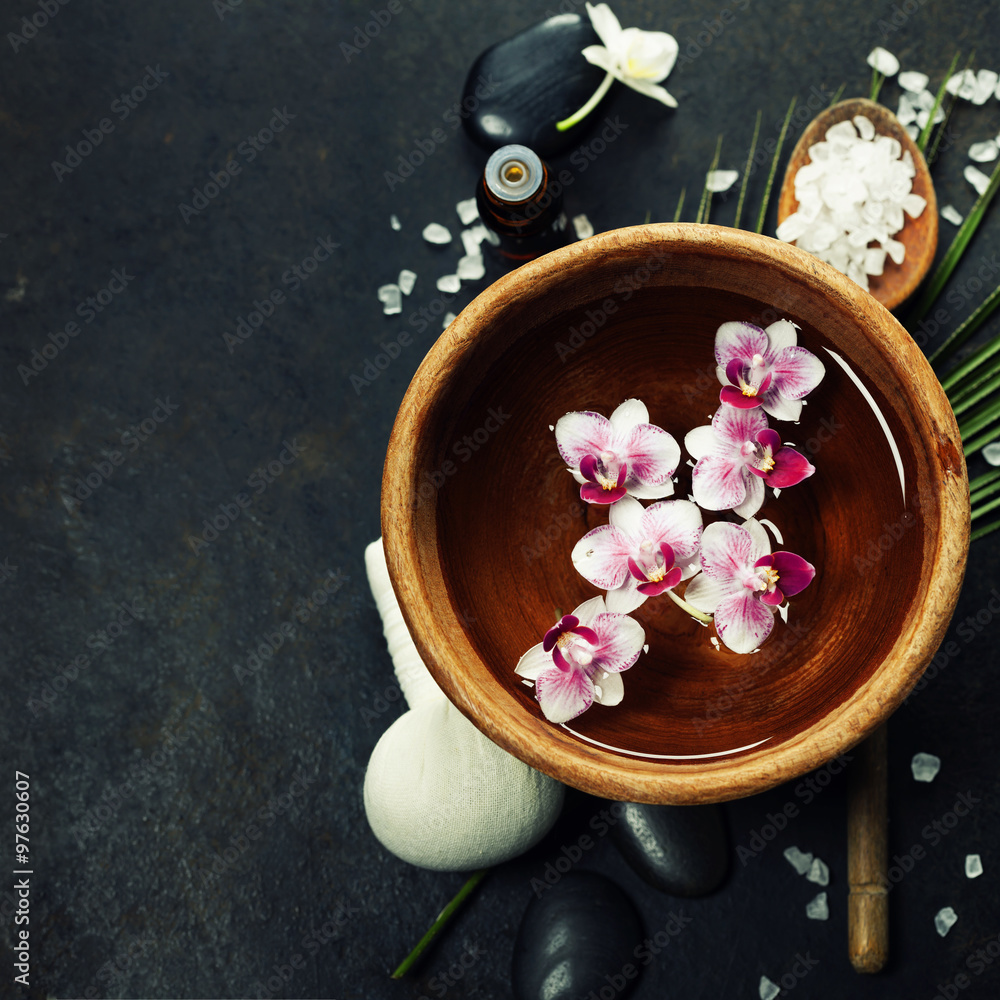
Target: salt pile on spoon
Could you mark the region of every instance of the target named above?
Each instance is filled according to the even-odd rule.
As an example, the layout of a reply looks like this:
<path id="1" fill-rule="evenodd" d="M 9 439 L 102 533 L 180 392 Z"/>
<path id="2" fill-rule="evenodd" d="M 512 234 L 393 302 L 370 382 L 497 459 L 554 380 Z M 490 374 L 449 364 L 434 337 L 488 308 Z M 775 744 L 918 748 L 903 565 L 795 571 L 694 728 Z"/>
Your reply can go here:
<path id="1" fill-rule="evenodd" d="M 914 219 L 921 216 L 927 201 L 912 191 L 912 180 L 916 173 L 912 155 L 893 137 L 878 134 L 869 118 L 858 115 L 851 121 L 840 122 L 826 131 L 825 140 L 809 148 L 810 161 L 795 174 L 795 195 L 800 207 L 777 228 L 777 238 L 796 244 L 843 272 L 867 290 L 869 276 L 882 275 L 886 256 L 899 265 L 905 258 L 904 244 L 892 238 L 904 227 L 904 212 Z"/>

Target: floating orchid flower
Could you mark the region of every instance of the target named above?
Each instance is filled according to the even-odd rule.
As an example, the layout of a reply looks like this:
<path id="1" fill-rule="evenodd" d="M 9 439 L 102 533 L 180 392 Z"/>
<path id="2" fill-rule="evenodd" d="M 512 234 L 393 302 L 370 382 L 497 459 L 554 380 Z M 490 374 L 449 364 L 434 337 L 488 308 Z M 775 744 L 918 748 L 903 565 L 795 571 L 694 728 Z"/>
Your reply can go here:
<path id="1" fill-rule="evenodd" d="M 514 669 L 518 675 L 535 682 L 536 696 L 545 718 L 554 723 L 565 723 L 581 714 L 595 701 L 606 706 L 618 705 L 623 697 L 623 683 L 620 674 L 635 663 L 645 643 L 645 634 L 638 622 L 624 614 L 607 612 L 604 598 L 598 597 L 585 602 L 547 631 L 542 641 L 527 651 Z"/>
<path id="2" fill-rule="evenodd" d="M 685 600 L 699 610 L 713 613 L 719 639 L 729 648 L 738 653 L 748 653 L 759 647 L 772 631 L 775 608 L 786 598 L 801 592 L 815 577 L 815 568 L 800 556 L 786 551 L 771 553 L 769 539 L 763 525 L 752 519 L 740 525 L 719 521 L 706 527 L 702 535 L 701 564 L 702 572 L 686 587 Z"/>
<path id="3" fill-rule="evenodd" d="M 560 418 L 555 426 L 557 446 L 570 471 L 581 485 L 580 498 L 589 503 L 612 504 L 627 494 L 644 499 L 659 499 L 673 494 L 672 476 L 680 459 L 680 448 L 672 435 L 648 422 L 648 409 L 638 399 L 629 399 L 616 408 L 610 419 L 591 411 L 571 412 Z"/>
<path id="4" fill-rule="evenodd" d="M 605 2 L 594 6 L 587 2 L 587 11 L 593 26 L 603 44 L 588 46 L 581 52 L 588 62 L 605 70 L 607 75 L 596 92 L 578 112 L 556 124 L 557 131 L 566 131 L 587 116 L 597 105 L 616 79 L 642 94 L 653 98 L 670 107 L 677 107 L 677 101 L 658 83 L 666 78 L 674 67 L 679 50 L 677 40 L 667 32 L 645 31 L 635 27 L 622 29 L 619 21 Z"/>
<path id="5" fill-rule="evenodd" d="M 718 378 L 723 386 L 720 395 L 720 401 L 736 408 L 761 408 L 777 419 L 797 421 L 801 415 L 802 399 L 817 386 L 826 373 L 821 361 L 807 349 L 797 346 L 797 327 L 788 320 L 780 320 L 763 329 L 745 322 L 726 322 L 717 329 L 715 345 Z"/>
<path id="6" fill-rule="evenodd" d="M 695 502 L 707 510 L 732 510 L 743 518 L 752 517 L 762 507 L 766 484 L 778 489 L 793 486 L 814 473 L 815 469 L 804 456 L 794 449 L 783 445 L 777 432 L 769 428 L 766 416 L 760 409 L 739 409 L 723 405 L 717 411 L 709 425 L 693 429 L 685 436 L 685 447 L 697 461 L 692 473 L 692 490 Z"/>
<path id="7" fill-rule="evenodd" d="M 659 502 L 645 509 L 635 498 L 624 496 L 609 509 L 610 523 L 593 529 L 580 539 L 572 551 L 572 563 L 586 580 L 607 591 L 607 610 L 627 614 L 640 606 L 649 597 L 661 594 L 699 571 L 698 553 L 702 526 L 701 512 L 695 504 L 685 500 Z"/>

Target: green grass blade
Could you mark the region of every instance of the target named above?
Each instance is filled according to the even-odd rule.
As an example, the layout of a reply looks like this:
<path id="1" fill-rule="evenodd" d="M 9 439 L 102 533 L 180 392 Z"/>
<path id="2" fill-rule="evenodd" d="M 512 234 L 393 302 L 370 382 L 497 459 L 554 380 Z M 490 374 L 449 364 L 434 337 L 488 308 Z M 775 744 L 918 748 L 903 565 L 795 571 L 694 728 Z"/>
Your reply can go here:
<path id="1" fill-rule="evenodd" d="M 974 520 L 986 513 L 997 508 L 1000 504 L 1000 495 L 994 499 L 973 509 L 971 513 L 971 519 Z"/>
<path id="2" fill-rule="evenodd" d="M 952 354 L 969 339 L 992 314 L 1000 303 L 1000 285 L 995 290 L 976 309 L 929 357 L 929 362 L 933 365 Z"/>
<path id="3" fill-rule="evenodd" d="M 924 153 L 931 132 L 933 128 L 934 118 L 946 92 L 947 81 L 952 77 L 961 53 L 957 51 L 943 79 L 935 98 L 935 102 L 929 114 L 928 120 L 917 139 L 916 144 L 919 150 Z M 942 126 L 947 123 L 943 121 Z"/>
<path id="4" fill-rule="evenodd" d="M 878 100 L 878 96 L 885 78 L 874 66 L 872 69 L 872 81 L 870 89 L 869 98 L 873 102 Z"/>
<path id="5" fill-rule="evenodd" d="M 994 469 L 977 477 L 970 481 L 970 493 L 1000 479 L 1000 469 Z"/>
<path id="6" fill-rule="evenodd" d="M 710 215 L 712 195 L 709 189 L 708 176 L 717 169 L 721 153 L 721 148 L 723 136 L 719 134 L 713 159 L 706 177 L 698 212 L 697 216 L 695 221 L 699 223 L 707 223 Z"/>
<path id="7" fill-rule="evenodd" d="M 793 95 L 779 135 L 777 146 L 774 153 L 761 207 L 755 232 L 761 235 L 769 203 L 773 183 L 782 149 L 787 133 L 788 128 L 796 102 L 796 97 Z"/>
<path id="8" fill-rule="evenodd" d="M 758 139 L 762 118 L 762 111 L 758 109 L 752 141 L 743 176 L 741 186 L 733 227 L 739 230 L 742 211 L 751 169 Z"/>
<path id="9" fill-rule="evenodd" d="M 949 394 L 952 389 L 976 374 L 978 369 L 1000 350 L 1000 335 L 985 343 L 964 361 L 950 372 L 942 381 L 942 386 Z"/>
<path id="10" fill-rule="evenodd" d="M 1000 418 L 1000 400 L 993 400 L 988 402 L 974 414 L 959 425 L 959 430 L 963 441 L 993 423 Z"/>
<path id="11" fill-rule="evenodd" d="M 986 210 L 1000 187 L 1000 161 L 992 174 L 986 191 L 979 197 L 958 231 L 954 239 L 928 283 L 921 297 L 907 321 L 912 326 L 924 317 L 936 300 L 961 258 L 980 223 Z"/>
<path id="12" fill-rule="evenodd" d="M 970 491 L 970 504 L 975 504 L 987 497 L 991 496 L 1000 492 L 1000 483 L 994 482 L 976 491 Z"/>
<path id="13" fill-rule="evenodd" d="M 957 402 L 953 402 L 952 406 L 956 417 L 972 408 L 975 405 L 1000 389 L 1000 374 L 998 374 L 984 385 L 967 397 Z"/>
<path id="14" fill-rule="evenodd" d="M 997 530 L 1000 526 L 1000 519 L 985 526 L 978 528 L 971 533 L 970 538 L 970 542 L 975 541 Z"/>
<path id="15" fill-rule="evenodd" d="M 846 88 L 846 82 L 841 84 L 837 91 L 835 93 L 828 107 L 832 107 L 839 102 Z"/>
<path id="16" fill-rule="evenodd" d="M 676 223 L 679 221 L 685 198 L 686 188 L 682 187 L 682 190 L 680 194 L 676 210 L 672 221 Z"/>
<path id="17" fill-rule="evenodd" d="M 973 454 L 1000 437 L 1000 430 L 991 427 L 990 429 L 985 431 L 966 443 L 963 437 L 963 453 L 966 458 Z"/>

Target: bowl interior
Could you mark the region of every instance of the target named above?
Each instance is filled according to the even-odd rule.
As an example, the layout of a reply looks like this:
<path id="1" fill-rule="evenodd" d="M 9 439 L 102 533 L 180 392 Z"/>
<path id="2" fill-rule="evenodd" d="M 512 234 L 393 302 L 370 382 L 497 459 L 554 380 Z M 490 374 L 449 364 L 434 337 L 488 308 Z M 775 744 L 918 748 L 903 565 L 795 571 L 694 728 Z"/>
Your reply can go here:
<path id="1" fill-rule="evenodd" d="M 859 311 L 851 289 L 811 282 L 799 251 L 785 247 L 752 260 L 739 254 L 745 235 L 719 230 L 721 244 L 673 226 L 684 239 L 649 239 L 602 254 L 568 253 L 559 269 L 535 264 L 539 281 L 517 271 L 506 279 L 511 286 L 459 319 L 453 343 L 431 362 L 433 379 L 421 394 L 418 437 L 409 441 L 402 516 L 413 529 L 414 552 L 422 552 L 422 586 L 400 594 L 412 630 L 444 690 L 494 739 L 543 770 L 599 793 L 631 792 L 633 797 L 678 800 L 749 793 L 747 783 L 781 780 L 765 763 L 781 757 L 805 770 L 856 741 L 900 700 L 933 654 L 954 602 L 924 620 L 951 497 L 937 485 L 941 463 L 964 482 L 964 464 L 949 414 L 903 366 L 912 343 L 881 306 Z M 713 628 L 700 626 L 664 596 L 648 600 L 633 615 L 645 628 L 649 649 L 624 676 L 625 698 L 617 708 L 595 706 L 562 728 L 545 722 L 531 688 L 512 671 L 519 658 L 563 614 L 600 592 L 574 570 L 569 553 L 585 531 L 607 521 L 607 508 L 584 504 L 557 451 L 551 426 L 570 409 L 609 413 L 629 396 L 644 400 L 651 418 L 682 444 L 686 431 L 709 422 L 720 401 L 714 358 L 714 332 L 723 321 L 746 320 L 763 327 L 783 316 L 800 327 L 798 342 L 823 360 L 827 376 L 810 397 L 798 425 L 769 421 L 814 462 L 816 475 L 768 500 L 757 517 L 770 520 L 783 538 L 772 547 L 797 552 L 818 567 L 815 581 L 791 602 L 787 624 L 777 617 L 771 638 L 754 654 L 737 655 L 712 642 Z M 672 500 L 689 497 L 691 467 L 684 451 Z M 884 418 L 885 428 L 874 407 L 834 354 L 855 373 Z M 606 775 L 644 774 L 638 788 Z M 412 598 L 425 604 L 412 619 L 405 606 Z M 704 511 L 705 522 L 736 517 Z M 741 761 L 765 762 L 740 775 Z M 730 777 L 698 778 L 721 767 Z"/>

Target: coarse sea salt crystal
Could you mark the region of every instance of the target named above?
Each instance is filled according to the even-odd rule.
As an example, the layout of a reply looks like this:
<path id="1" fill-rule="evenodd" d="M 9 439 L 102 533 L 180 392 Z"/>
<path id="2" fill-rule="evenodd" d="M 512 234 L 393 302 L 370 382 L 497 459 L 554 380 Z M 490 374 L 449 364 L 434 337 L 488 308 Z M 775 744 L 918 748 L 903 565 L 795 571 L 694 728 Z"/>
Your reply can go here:
<path id="1" fill-rule="evenodd" d="M 960 225 L 964 218 L 953 205 L 949 204 L 940 209 L 940 216 L 947 221 L 955 225 Z"/>
<path id="2" fill-rule="evenodd" d="M 438 223 L 431 223 L 426 226 L 422 232 L 422 236 L 427 242 L 437 245 L 444 245 L 452 241 L 452 237 L 451 232 L 444 226 Z"/>
<path id="3" fill-rule="evenodd" d="M 901 124 L 905 126 L 915 121 L 917 114 L 917 109 L 913 100 L 908 94 L 904 93 L 900 98 L 897 110 L 897 118 Z"/>
<path id="4" fill-rule="evenodd" d="M 980 854 L 968 854 L 965 859 L 965 875 L 970 879 L 978 877 L 983 874 L 983 869 Z"/>
<path id="5" fill-rule="evenodd" d="M 920 128 L 915 124 L 909 124 L 905 126 L 905 130 L 912 140 L 917 141 L 920 134 Z"/>
<path id="6" fill-rule="evenodd" d="M 729 190 L 739 177 L 738 171 L 732 170 L 718 169 L 710 171 L 706 174 L 706 184 L 707 190 L 711 193 L 722 193 Z"/>
<path id="7" fill-rule="evenodd" d="M 856 126 L 861 139 L 866 141 L 870 141 L 874 139 L 876 132 L 874 125 L 867 116 L 860 115 L 853 117 L 853 124 Z"/>
<path id="8" fill-rule="evenodd" d="M 915 781 L 923 782 L 931 782 L 939 772 L 941 764 L 941 759 L 934 755 L 925 753 L 916 753 L 911 760 L 911 770 Z"/>
<path id="9" fill-rule="evenodd" d="M 456 210 L 461 222 L 463 226 L 467 226 L 476 220 L 479 216 L 477 204 L 475 198 L 470 198 L 456 203 Z"/>
<path id="10" fill-rule="evenodd" d="M 447 329 L 453 321 L 457 318 L 456 314 L 449 312 L 443 318 L 442 325 L 442 329 Z"/>
<path id="11" fill-rule="evenodd" d="M 461 237 L 466 256 L 480 253 L 480 245 L 485 235 L 485 226 L 481 224 L 461 231 Z"/>
<path id="12" fill-rule="evenodd" d="M 760 1000 L 775 1000 L 779 995 L 781 991 L 777 984 L 770 980 L 766 975 L 762 975 L 760 979 L 758 991 Z"/>
<path id="13" fill-rule="evenodd" d="M 897 80 L 900 86 L 903 90 L 912 93 L 920 93 L 926 89 L 929 82 L 929 78 L 926 74 L 916 71 L 903 71 L 899 73 Z"/>
<path id="14" fill-rule="evenodd" d="M 401 224 L 399 219 L 397 215 L 391 213 L 390 218 L 390 224 L 391 228 L 395 231 L 401 230 Z"/>
<path id="15" fill-rule="evenodd" d="M 463 256 L 459 261 L 457 267 L 457 274 L 460 279 L 473 281 L 481 279 L 485 273 L 485 268 L 484 259 L 482 254 L 475 254 Z"/>
<path id="16" fill-rule="evenodd" d="M 437 289 L 443 292 L 452 293 L 458 292 L 461 287 L 461 280 L 458 274 L 447 274 L 438 278 L 436 284 Z"/>
<path id="17" fill-rule="evenodd" d="M 1000 466 L 1000 441 L 989 443 L 982 451 L 983 456 L 991 466 Z"/>
<path id="18" fill-rule="evenodd" d="M 806 914 L 809 919 L 820 920 L 827 920 L 829 917 L 829 910 L 827 892 L 821 892 L 806 904 Z"/>
<path id="19" fill-rule="evenodd" d="M 976 105 L 983 105 L 993 94 L 1000 79 L 1000 75 L 995 71 L 987 69 L 981 69 L 977 72 L 973 95 L 971 98 L 972 103 Z"/>
<path id="20" fill-rule="evenodd" d="M 951 76 L 946 83 L 945 88 L 947 92 L 962 99 L 971 100 L 976 91 L 976 74 L 970 69 L 965 69 Z"/>
<path id="21" fill-rule="evenodd" d="M 900 69 L 898 59 L 884 48 L 879 46 L 873 49 L 867 57 L 866 62 L 880 73 L 887 77 L 895 75 Z"/>
<path id="22" fill-rule="evenodd" d="M 953 908 L 949 907 L 944 907 L 935 915 L 934 924 L 938 934 L 942 937 L 946 936 L 952 927 L 956 923 L 958 918 L 956 913 Z"/>
<path id="23" fill-rule="evenodd" d="M 995 139 L 990 139 L 984 141 L 975 143 L 969 148 L 968 155 L 973 161 L 980 162 L 990 162 L 997 158 L 1000 149 Z"/>
<path id="24" fill-rule="evenodd" d="M 378 288 L 377 295 L 379 301 L 383 303 L 383 313 L 386 315 L 394 315 L 402 312 L 401 293 L 400 288 L 395 284 L 386 284 Z"/>
<path id="25" fill-rule="evenodd" d="M 977 168 L 971 165 L 967 165 L 963 171 L 963 175 L 968 182 L 973 186 L 979 195 L 983 195 L 986 191 L 989 185 L 989 177 Z"/>
<path id="26" fill-rule="evenodd" d="M 810 853 L 804 853 L 796 846 L 792 846 L 784 850 L 783 854 L 786 859 L 793 867 L 799 875 L 804 875 L 810 870 L 813 860 L 813 855 Z"/>
<path id="27" fill-rule="evenodd" d="M 404 269 L 400 271 L 398 279 L 399 288 L 403 295 L 409 295 L 412 291 L 417 277 L 416 273 L 408 269 Z"/>
<path id="28" fill-rule="evenodd" d="M 580 240 L 588 238 L 594 235 L 594 228 L 586 214 L 578 214 L 572 218 L 572 223 L 576 237 Z"/>
<path id="29" fill-rule="evenodd" d="M 827 886 L 829 883 L 829 869 L 825 862 L 817 857 L 813 860 L 809 870 L 806 876 L 809 881 L 822 886 Z"/>

